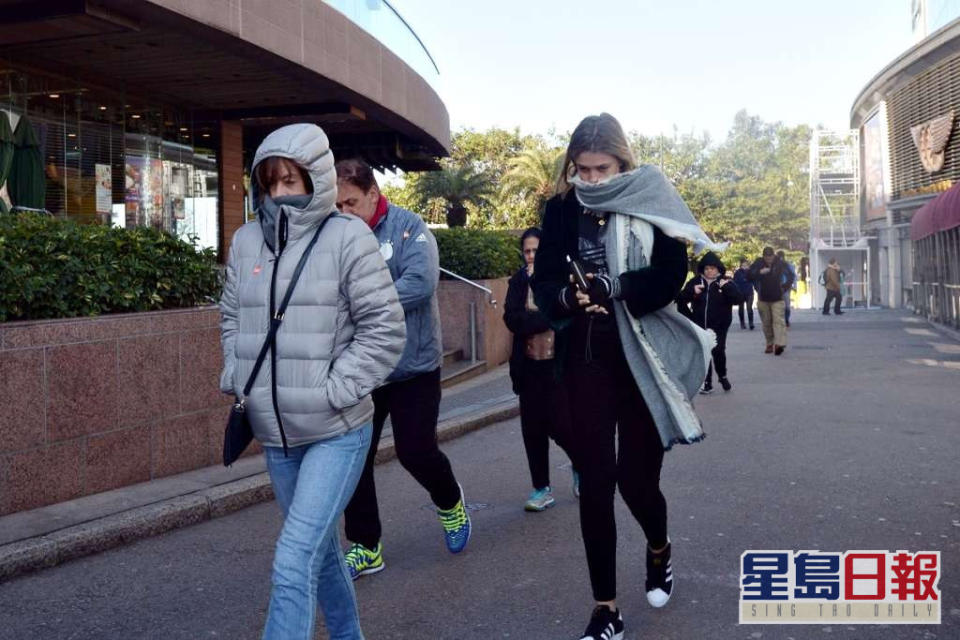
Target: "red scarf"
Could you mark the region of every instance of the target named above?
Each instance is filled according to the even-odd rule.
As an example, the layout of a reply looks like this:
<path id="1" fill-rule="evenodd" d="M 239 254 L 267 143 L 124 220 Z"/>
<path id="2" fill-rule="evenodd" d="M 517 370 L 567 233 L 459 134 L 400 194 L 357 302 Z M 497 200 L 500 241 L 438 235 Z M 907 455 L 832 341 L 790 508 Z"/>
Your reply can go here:
<path id="1" fill-rule="evenodd" d="M 389 204 L 385 196 L 381 195 L 379 198 L 378 204 L 374 215 L 368 223 L 371 229 L 375 229 L 378 224 L 388 210 Z"/>

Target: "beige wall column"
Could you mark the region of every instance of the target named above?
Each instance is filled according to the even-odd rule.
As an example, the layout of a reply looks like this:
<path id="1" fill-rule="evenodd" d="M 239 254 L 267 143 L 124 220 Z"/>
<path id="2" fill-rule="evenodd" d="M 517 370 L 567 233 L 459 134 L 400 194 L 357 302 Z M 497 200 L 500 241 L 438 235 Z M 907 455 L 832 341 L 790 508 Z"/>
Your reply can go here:
<path id="1" fill-rule="evenodd" d="M 220 138 L 221 142 L 219 157 L 219 182 L 220 188 L 219 211 L 221 235 L 220 248 L 220 261 L 225 262 L 228 254 L 230 242 L 237 229 L 244 224 L 243 179 L 243 149 L 242 124 L 238 121 L 223 120 L 221 124 Z"/>

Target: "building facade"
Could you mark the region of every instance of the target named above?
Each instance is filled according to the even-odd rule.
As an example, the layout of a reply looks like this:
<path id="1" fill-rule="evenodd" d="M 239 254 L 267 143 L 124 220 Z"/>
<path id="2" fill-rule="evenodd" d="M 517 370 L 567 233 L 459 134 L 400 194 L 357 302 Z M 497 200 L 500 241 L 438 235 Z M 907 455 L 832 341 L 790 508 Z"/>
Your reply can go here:
<path id="1" fill-rule="evenodd" d="M 98 221 L 124 226 L 147 225 L 167 230 L 225 255 L 226 243 L 249 214 L 247 168 L 258 144 L 271 129 L 293 122 L 315 122 L 327 131 L 336 156 L 362 156 L 378 168 L 429 169 L 449 150 L 449 118 L 432 84 L 438 71 L 427 49 L 391 5 L 383 0 L 279 0 L 272 2 L 149 0 L 0 0 L 0 118 L 6 118 L 12 133 L 21 125 L 32 130 L 42 154 L 45 192 L 41 209 L 83 222 Z M 17 205 L 6 186 L 0 196 L 6 206 Z"/>
<path id="2" fill-rule="evenodd" d="M 917 210 L 960 179 L 960 60 L 960 6 L 956 6 L 950 21 L 925 37 L 879 72 L 859 94 L 851 111 L 851 128 L 859 131 L 861 177 L 860 206 L 861 229 L 869 243 L 871 259 L 869 265 L 870 303 L 888 307 L 913 306 L 914 258 L 910 235 L 910 222 Z M 950 7 L 945 5 L 936 12 L 938 24 Z"/>

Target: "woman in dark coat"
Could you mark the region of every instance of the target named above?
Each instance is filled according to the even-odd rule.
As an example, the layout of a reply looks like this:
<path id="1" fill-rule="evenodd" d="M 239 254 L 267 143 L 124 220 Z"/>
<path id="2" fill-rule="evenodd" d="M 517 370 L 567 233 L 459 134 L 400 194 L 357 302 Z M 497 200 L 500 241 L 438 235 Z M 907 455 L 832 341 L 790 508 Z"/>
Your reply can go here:
<path id="1" fill-rule="evenodd" d="M 513 334 L 513 346 L 510 361 L 510 374 L 514 391 L 520 398 L 521 427 L 533 488 L 525 504 L 525 511 L 541 512 L 554 504 L 549 473 L 549 438 L 553 439 L 569 456 L 569 409 L 565 390 L 557 379 L 554 363 L 555 349 L 555 335 L 547 318 L 537 308 L 529 285 L 540 240 L 540 229 L 531 226 L 521 237 L 521 246 L 526 264 L 511 277 L 504 307 L 504 322 Z M 577 474 L 574 470 L 573 491 L 576 497 L 579 492 Z"/>
<path id="2" fill-rule="evenodd" d="M 636 162 L 620 125 L 609 113 L 585 118 L 571 135 L 556 196 L 547 202 L 533 285 L 537 304 L 558 331 L 556 350 L 571 408 L 572 447 L 580 480 L 580 519 L 595 606 L 582 640 L 623 638 L 623 620 L 616 602 L 616 528 L 614 498 L 617 488 L 646 535 L 647 599 L 653 607 L 665 606 L 672 590 L 671 550 L 667 530 L 667 506 L 659 485 L 665 447 L 646 400 L 632 372 L 625 353 L 626 344 L 618 330 L 630 331 L 624 311 L 636 319 L 660 311 L 675 301 L 687 274 L 686 243 L 667 234 L 658 224 L 649 224 L 650 251 L 645 253 L 647 266 L 620 272 L 607 259 L 609 243 L 622 238 L 608 231 L 623 219 L 620 213 L 585 208 L 579 201 L 580 184 L 597 187 L 620 178 L 624 185 L 650 175 L 671 190 L 653 166 L 634 172 Z M 569 260 L 577 261 L 586 273 L 586 289 L 572 285 Z"/>

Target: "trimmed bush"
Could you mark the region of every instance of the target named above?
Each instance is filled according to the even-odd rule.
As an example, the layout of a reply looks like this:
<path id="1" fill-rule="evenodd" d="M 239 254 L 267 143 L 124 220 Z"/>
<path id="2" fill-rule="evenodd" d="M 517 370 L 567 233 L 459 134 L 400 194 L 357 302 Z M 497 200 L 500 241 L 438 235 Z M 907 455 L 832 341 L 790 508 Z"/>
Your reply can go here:
<path id="1" fill-rule="evenodd" d="M 0 215 L 0 321 L 90 316 L 107 313 L 132 312 L 197 306 L 215 302 L 221 291 L 221 272 L 213 249 L 196 250 L 192 245 L 165 232 L 147 228 L 123 229 L 96 224 L 86 225 L 42 215 L 24 213 L 19 215 Z"/>
<path id="2" fill-rule="evenodd" d="M 518 238 L 506 231 L 454 228 L 450 229 L 433 229 L 438 245 L 440 266 L 466 278 L 475 280 L 480 279 L 496 278 L 512 275 L 522 264 Z"/>

